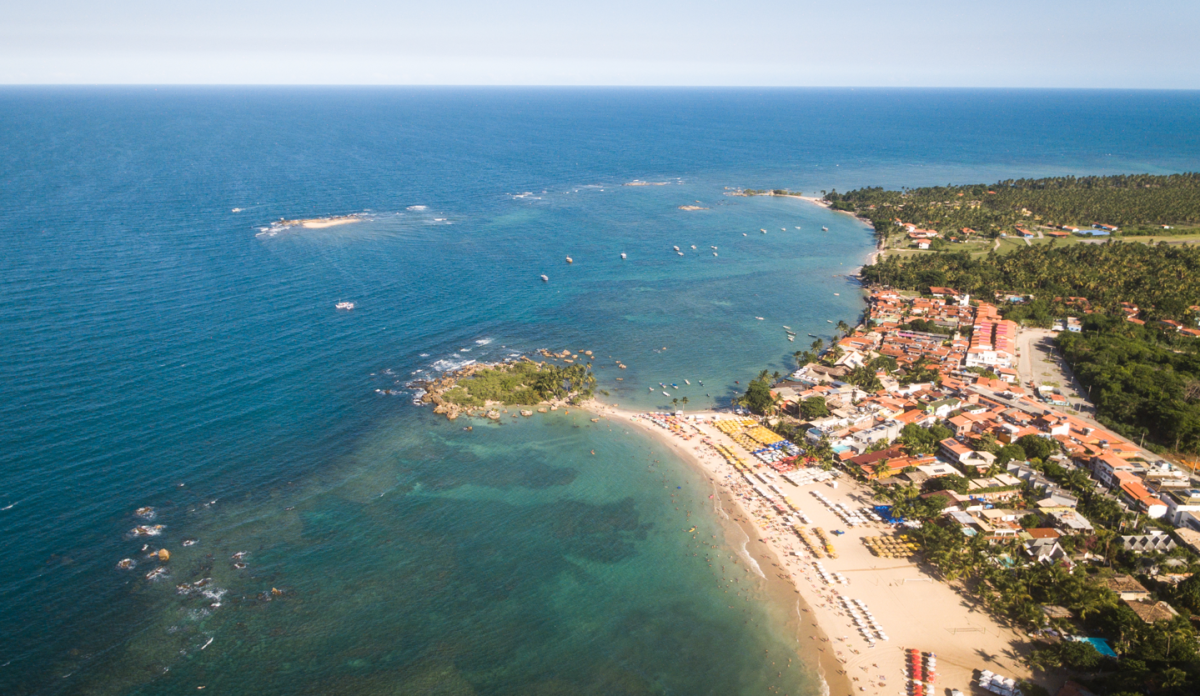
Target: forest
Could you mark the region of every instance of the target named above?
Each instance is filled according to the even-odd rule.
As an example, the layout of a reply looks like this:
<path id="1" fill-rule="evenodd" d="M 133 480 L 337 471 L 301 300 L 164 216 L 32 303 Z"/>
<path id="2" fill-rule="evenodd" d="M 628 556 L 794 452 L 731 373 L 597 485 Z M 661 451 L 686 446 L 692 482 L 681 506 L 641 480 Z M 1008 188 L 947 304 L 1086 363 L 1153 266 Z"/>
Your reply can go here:
<path id="1" fill-rule="evenodd" d="M 895 191 L 876 187 L 853 190 L 847 193 L 829 192 L 824 196 L 834 209 L 850 212 L 871 221 L 878 233 L 885 237 L 901 230 L 893 221 L 898 220 L 927 229 L 934 229 L 946 236 L 959 236 L 964 227 L 987 237 L 1014 232 L 1017 225 L 1075 226 L 1085 230 L 1098 223 L 1115 226 L 1156 226 L 1200 223 L 1200 172 L 1168 175 L 1151 174 L 1006 180 L 994 184 L 914 188 Z"/>
<path id="2" fill-rule="evenodd" d="M 1154 245 L 1108 242 L 1103 244 L 1041 245 L 1020 248 L 1006 255 L 990 254 L 976 259 L 965 253 L 915 255 L 907 258 L 889 257 L 861 271 L 865 281 L 905 289 L 926 291 L 929 286 L 948 286 L 984 301 L 993 301 L 997 293 L 1033 295 L 1033 301 L 1008 307 L 1005 311 L 1007 318 L 1048 326 L 1051 318 L 1064 316 L 1067 304 L 1054 298 L 1085 297 L 1092 311 L 1114 314 L 1121 312 L 1121 302 L 1133 302 L 1143 311 L 1142 319 L 1170 318 L 1193 324 L 1192 306 L 1200 305 L 1200 247 L 1184 245 Z"/>
<path id="3" fill-rule="evenodd" d="M 1095 315 L 1085 320 L 1082 333 L 1062 332 L 1056 342 L 1082 384 L 1087 388 L 1100 420 L 1124 436 L 1136 441 L 1144 436 L 1147 442 L 1177 451 L 1193 453 L 1200 452 L 1200 356 L 1194 346 L 1172 347 L 1159 340 L 1159 332 L 1101 315 Z"/>

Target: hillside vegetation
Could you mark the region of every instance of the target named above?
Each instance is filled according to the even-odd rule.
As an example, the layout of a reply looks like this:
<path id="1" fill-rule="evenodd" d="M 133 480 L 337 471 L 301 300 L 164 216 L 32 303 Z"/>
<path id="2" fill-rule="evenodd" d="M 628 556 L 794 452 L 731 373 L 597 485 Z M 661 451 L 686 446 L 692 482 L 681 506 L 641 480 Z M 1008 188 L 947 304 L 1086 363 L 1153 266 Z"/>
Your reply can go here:
<path id="1" fill-rule="evenodd" d="M 1017 225 L 1041 224 L 1050 226 L 1069 225 L 1085 228 L 1097 223 L 1119 226 L 1200 224 L 1200 172 L 1171 175 L 1127 175 L 1096 177 L 1062 177 L 1008 180 L 989 185 L 928 187 L 895 191 L 878 188 L 863 188 L 846 193 L 830 192 L 824 197 L 836 209 L 851 212 L 872 222 L 879 233 L 886 236 L 902 230 L 893 223 L 895 219 L 948 235 L 967 227 L 989 237 L 1014 232 Z"/>

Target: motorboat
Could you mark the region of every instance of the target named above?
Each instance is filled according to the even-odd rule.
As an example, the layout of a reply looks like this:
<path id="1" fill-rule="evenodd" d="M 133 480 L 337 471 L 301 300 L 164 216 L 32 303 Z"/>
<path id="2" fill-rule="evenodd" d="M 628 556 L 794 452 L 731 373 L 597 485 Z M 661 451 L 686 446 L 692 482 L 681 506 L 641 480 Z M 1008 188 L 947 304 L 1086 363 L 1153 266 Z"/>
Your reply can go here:
<path id="1" fill-rule="evenodd" d="M 352 302 L 340 302 L 335 304 L 335 309 L 339 310 L 343 310 L 347 311 L 355 309 L 355 304 Z"/>
<path id="2" fill-rule="evenodd" d="M 548 282 L 548 276 L 547 276 L 544 274 L 543 273 L 540 277 L 543 282 Z"/>
<path id="3" fill-rule="evenodd" d="M 622 252 L 620 255 L 622 259 L 626 259 L 626 253 Z"/>
<path id="4" fill-rule="evenodd" d="M 572 264 L 573 263 L 573 259 L 569 256 L 566 257 L 566 261 L 568 264 Z"/>

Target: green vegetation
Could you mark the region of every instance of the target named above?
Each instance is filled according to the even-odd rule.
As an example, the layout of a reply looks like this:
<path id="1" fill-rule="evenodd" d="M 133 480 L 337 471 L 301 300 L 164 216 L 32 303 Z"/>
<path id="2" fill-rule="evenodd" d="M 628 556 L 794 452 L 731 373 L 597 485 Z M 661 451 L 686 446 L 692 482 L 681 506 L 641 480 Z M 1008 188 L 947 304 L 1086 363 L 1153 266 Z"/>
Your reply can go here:
<path id="1" fill-rule="evenodd" d="M 1200 357 L 1196 339 L 1166 340 L 1174 336 L 1109 317 L 1091 316 L 1084 323 L 1084 333 L 1062 332 L 1056 342 L 1082 384 L 1089 389 L 1090 398 L 1096 407 L 1099 420 L 1126 437 L 1137 441 L 1143 436 L 1157 445 L 1191 453 L 1200 452 Z"/>
<path id="2" fill-rule="evenodd" d="M 1123 226 L 1146 226 L 1200 222 L 1200 173 L 1171 175 L 1128 175 L 1097 177 L 1063 177 L 1009 180 L 990 185 L 929 187 L 891 191 L 880 188 L 865 188 L 842 194 L 832 191 L 824 196 L 834 209 L 850 212 L 871 221 L 878 233 L 885 238 L 903 229 L 893 224 L 896 218 L 923 228 L 934 229 L 949 237 L 964 236 L 961 228 L 968 228 L 988 237 L 1014 232 L 1016 225 L 1071 225 L 1086 229 L 1095 223 Z"/>
<path id="3" fill-rule="evenodd" d="M 511 405 L 532 405 L 553 399 L 591 398 L 596 382 L 589 365 L 582 364 L 559 366 L 547 363 L 521 361 L 484 368 L 460 380 L 456 386 L 446 391 L 442 396 L 446 401 L 464 407 L 482 407 L 488 401 Z"/>
<path id="4" fill-rule="evenodd" d="M 819 418 L 824 417 L 829 415 L 829 411 L 824 397 L 817 396 L 804 399 L 799 405 L 799 409 L 801 417 L 809 421 Z"/>
<path id="5" fill-rule="evenodd" d="M 769 414 L 773 409 L 775 404 L 765 374 L 750 382 L 745 393 L 740 399 L 740 404 L 757 414 Z"/>
<path id="6" fill-rule="evenodd" d="M 744 189 L 740 192 L 745 196 L 773 195 L 776 196 L 800 196 L 803 194 L 799 191 L 791 191 L 787 189 L 774 189 L 768 190 L 748 189 Z"/>
<path id="7" fill-rule="evenodd" d="M 989 255 L 976 259 L 965 253 L 911 256 L 901 260 L 892 256 L 862 270 L 864 278 L 870 282 L 905 289 L 927 290 L 928 286 L 948 286 L 982 300 L 990 300 L 998 293 L 1033 294 L 1036 301 L 1004 308 L 1007 318 L 1044 325 L 1068 312 L 1068 307 L 1053 298 L 1086 297 L 1092 308 L 1116 314 L 1122 302 L 1131 302 L 1142 308 L 1148 318 L 1191 319 L 1190 306 L 1200 304 L 1200 247 L 1177 245 L 1147 245 L 1110 242 L 1104 244 L 1044 245 L 1022 248 L 1005 255 Z"/>
<path id="8" fill-rule="evenodd" d="M 905 330 L 951 336 L 955 331 L 952 329 L 939 325 L 934 322 L 923 319 L 915 318 L 900 327 Z"/>

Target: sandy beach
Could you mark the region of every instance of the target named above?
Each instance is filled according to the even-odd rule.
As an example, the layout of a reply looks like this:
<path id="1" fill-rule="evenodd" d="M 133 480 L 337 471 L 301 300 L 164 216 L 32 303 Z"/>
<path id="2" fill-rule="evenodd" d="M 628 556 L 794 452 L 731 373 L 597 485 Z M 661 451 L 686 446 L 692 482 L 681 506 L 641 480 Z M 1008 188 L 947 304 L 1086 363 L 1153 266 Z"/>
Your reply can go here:
<path id="1" fill-rule="evenodd" d="M 302 220 L 298 222 L 302 227 L 310 229 L 318 229 L 360 222 L 363 218 L 352 216 L 346 216 L 344 217 Z"/>
<path id="2" fill-rule="evenodd" d="M 778 478 L 773 483 L 797 504 L 815 528 L 846 531 L 842 536 L 831 536 L 838 558 L 819 558 L 827 572 L 842 574 L 849 584 L 826 584 L 814 569 L 812 554 L 776 511 L 754 491 L 744 477 L 714 451 L 708 442 L 722 444 L 752 462 L 752 457 L 712 425 L 712 417 L 728 418 L 730 414 L 696 413 L 689 425 L 696 433 L 686 440 L 637 414 L 593 401 L 588 408 L 603 417 L 628 423 L 664 443 L 686 461 L 700 468 L 721 492 L 718 514 L 737 524 L 752 541 L 745 548 L 763 570 L 767 595 L 784 603 L 798 595 L 801 620 L 797 627 L 800 642 L 816 641 L 820 660 L 816 667 L 828 684 L 830 696 L 905 695 L 904 649 L 912 648 L 937 654 L 939 669 L 937 692 L 952 687 L 970 693 L 974 670 L 985 669 L 1014 678 L 1029 678 L 1030 672 L 1020 661 L 1027 639 L 996 621 L 968 597 L 930 576 L 912 560 L 875 557 L 861 539 L 893 533 L 891 527 L 878 521 L 850 528 L 811 492 L 818 491 L 832 504 L 842 503 L 856 510 L 873 504 L 869 490 L 846 477 L 800 487 Z M 876 639 L 873 648 L 858 632 L 837 595 L 864 602 L 890 640 Z M 735 549 L 742 539 L 730 538 Z M 809 651 L 798 650 L 807 660 Z"/>

